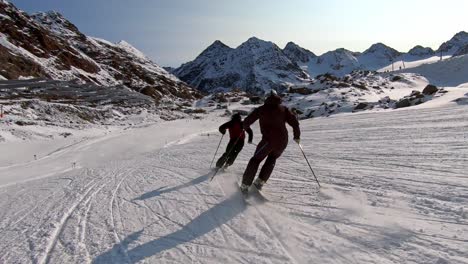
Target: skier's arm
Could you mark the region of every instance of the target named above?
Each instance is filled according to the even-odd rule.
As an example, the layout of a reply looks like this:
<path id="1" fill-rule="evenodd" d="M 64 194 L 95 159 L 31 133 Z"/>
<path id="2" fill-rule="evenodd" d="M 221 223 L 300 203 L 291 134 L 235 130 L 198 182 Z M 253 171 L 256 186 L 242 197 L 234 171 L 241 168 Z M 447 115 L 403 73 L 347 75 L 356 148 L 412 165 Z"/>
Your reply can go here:
<path id="1" fill-rule="evenodd" d="M 251 143 L 252 143 L 253 137 L 253 132 L 251 128 L 249 127 L 244 130 L 248 133 L 248 142 Z"/>
<path id="2" fill-rule="evenodd" d="M 232 121 L 229 121 L 225 123 L 219 127 L 219 132 L 223 134 L 223 135 L 225 134 L 227 129 L 231 126 Z"/>
<path id="3" fill-rule="evenodd" d="M 257 120 L 258 120 L 260 116 L 259 109 L 260 108 L 257 108 L 252 112 L 244 119 L 243 126 L 244 130 L 246 130 L 251 127 L 249 126 L 252 124 Z"/>
<path id="4" fill-rule="evenodd" d="M 298 120 L 296 116 L 287 108 L 286 109 L 286 121 L 293 129 L 294 139 L 300 139 L 301 132 L 300 129 Z"/>

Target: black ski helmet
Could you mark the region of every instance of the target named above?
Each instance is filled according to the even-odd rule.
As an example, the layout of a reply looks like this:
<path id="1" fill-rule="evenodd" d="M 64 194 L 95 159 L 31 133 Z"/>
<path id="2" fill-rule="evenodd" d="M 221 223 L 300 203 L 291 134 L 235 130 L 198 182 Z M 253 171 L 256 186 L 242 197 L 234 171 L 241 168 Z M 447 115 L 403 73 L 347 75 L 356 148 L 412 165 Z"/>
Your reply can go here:
<path id="1" fill-rule="evenodd" d="M 232 115 L 232 120 L 239 120 L 239 122 L 242 118 L 241 119 L 241 114 L 240 113 L 236 113 Z"/>

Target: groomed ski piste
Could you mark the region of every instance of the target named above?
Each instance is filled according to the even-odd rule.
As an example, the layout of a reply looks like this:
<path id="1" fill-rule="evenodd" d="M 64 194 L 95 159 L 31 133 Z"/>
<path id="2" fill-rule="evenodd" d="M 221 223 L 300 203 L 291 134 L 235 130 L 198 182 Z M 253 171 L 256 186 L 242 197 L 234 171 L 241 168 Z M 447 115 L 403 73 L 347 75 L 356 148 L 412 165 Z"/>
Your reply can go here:
<path id="1" fill-rule="evenodd" d="M 247 164 L 255 149 L 253 145 L 246 145 L 234 165 L 218 175 L 210 182 L 211 171 L 209 166 L 220 137 L 216 127 L 226 120 L 217 113 L 201 120 L 179 120 L 124 130 L 98 131 L 75 142 L 53 141 L 42 144 L 13 143 L 7 148 L 1 148 L 0 189 L 0 263 L 357 263 L 468 263 L 468 147 L 468 112 L 466 107 L 468 87 L 446 88 L 449 92 L 444 96 L 419 106 L 396 110 L 354 113 L 301 121 L 302 144 L 322 185 L 319 189 L 298 147 L 292 140 L 277 164 L 271 179 L 264 188 L 262 197 L 253 194 L 246 201 L 238 190 L 238 183 Z M 17 153 L 38 153 L 37 160 L 27 160 Z M 254 126 L 254 143 L 260 140 L 259 129 Z M 226 138 L 221 145 L 222 152 L 227 144 Z"/>

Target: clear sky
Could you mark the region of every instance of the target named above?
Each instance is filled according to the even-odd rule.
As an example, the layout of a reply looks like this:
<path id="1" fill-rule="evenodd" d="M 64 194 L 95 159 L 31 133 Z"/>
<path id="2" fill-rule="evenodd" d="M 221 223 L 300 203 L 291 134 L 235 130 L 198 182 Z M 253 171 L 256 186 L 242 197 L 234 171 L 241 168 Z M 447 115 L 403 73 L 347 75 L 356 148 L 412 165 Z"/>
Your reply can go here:
<path id="1" fill-rule="evenodd" d="M 219 40 L 232 47 L 237 46 L 252 36 L 271 41 L 283 48 L 288 41 L 293 41 L 319 55 L 327 51 L 343 47 L 355 51 L 363 51 L 373 43 L 382 42 L 400 51 L 406 51 L 418 44 L 435 48 L 459 31 L 468 31 L 468 0 L 275 0 L 106 0 L 10 0 L 18 7 L 28 12 L 54 10 L 60 12 L 80 29 L 85 34 L 106 39 L 115 42 L 123 39 L 132 44 L 162 66 L 178 66 L 182 63 L 192 60 L 215 40 Z"/>

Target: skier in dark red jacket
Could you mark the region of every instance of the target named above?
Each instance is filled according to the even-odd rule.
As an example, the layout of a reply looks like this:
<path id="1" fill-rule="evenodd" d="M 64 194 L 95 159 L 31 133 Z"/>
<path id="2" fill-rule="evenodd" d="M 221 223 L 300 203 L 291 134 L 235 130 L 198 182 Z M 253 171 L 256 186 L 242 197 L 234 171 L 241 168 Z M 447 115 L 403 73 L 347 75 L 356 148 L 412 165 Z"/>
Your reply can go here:
<path id="1" fill-rule="evenodd" d="M 225 134 L 227 129 L 229 130 L 230 140 L 228 144 L 225 153 L 217 160 L 216 167 L 218 168 L 231 166 L 234 162 L 240 152 L 243 148 L 245 139 L 245 135 L 243 123 L 240 113 L 235 113 L 230 121 L 220 126 L 219 129 L 220 133 Z M 252 144 L 253 134 L 252 129 L 249 128 L 245 129 L 249 136 L 248 142 Z"/>
<path id="2" fill-rule="evenodd" d="M 265 101 L 264 105 L 257 108 L 244 119 L 244 129 L 249 129 L 250 125 L 259 119 L 260 127 L 262 135 L 262 139 L 258 145 L 255 154 L 250 160 L 244 173 L 241 188 L 242 193 L 247 192 L 254 179 L 260 164 L 265 158 L 267 158 L 260 172 L 259 177 L 255 180 L 254 184 L 259 191 L 269 178 L 274 168 L 276 161 L 280 156 L 288 144 L 288 133 L 285 123 L 289 124 L 293 129 L 294 135 L 294 139 L 298 144 L 300 141 L 300 132 L 299 123 L 296 116 L 286 107 L 281 104 L 281 99 L 273 89 L 271 94 Z"/>

